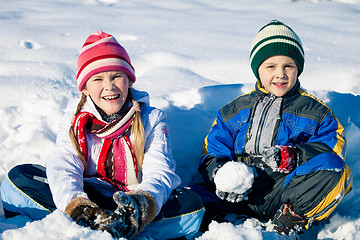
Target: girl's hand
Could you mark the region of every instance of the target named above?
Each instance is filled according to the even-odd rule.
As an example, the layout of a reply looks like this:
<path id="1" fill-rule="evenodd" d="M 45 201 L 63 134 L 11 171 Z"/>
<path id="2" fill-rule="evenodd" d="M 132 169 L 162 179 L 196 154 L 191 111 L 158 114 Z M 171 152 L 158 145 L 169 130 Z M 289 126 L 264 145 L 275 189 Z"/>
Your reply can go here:
<path id="1" fill-rule="evenodd" d="M 78 197 L 71 200 L 65 209 L 65 213 L 69 215 L 75 222 L 82 226 L 89 227 L 93 229 L 105 230 L 109 232 L 113 235 L 113 232 L 111 227 L 115 221 L 121 220 L 120 216 L 117 215 L 105 209 L 100 208 L 95 203 L 88 199 L 83 197 Z"/>
<path id="2" fill-rule="evenodd" d="M 124 237 L 129 237 L 137 234 L 148 224 L 156 217 L 157 207 L 154 199 L 152 195 L 144 191 L 124 192 L 119 191 L 114 193 L 113 198 L 115 202 L 118 206 L 114 213 L 122 216 L 123 222 L 116 223 L 116 221 L 112 226 L 114 230 L 118 232 L 119 236 Z"/>

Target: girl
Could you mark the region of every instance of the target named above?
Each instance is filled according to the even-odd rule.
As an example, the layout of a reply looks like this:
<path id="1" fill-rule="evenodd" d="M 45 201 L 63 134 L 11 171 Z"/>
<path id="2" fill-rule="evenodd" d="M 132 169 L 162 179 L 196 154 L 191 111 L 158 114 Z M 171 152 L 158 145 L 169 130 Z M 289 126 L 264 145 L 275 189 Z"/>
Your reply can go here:
<path id="1" fill-rule="evenodd" d="M 1 191 L 3 204 L 6 216 L 25 214 L 34 219 L 40 219 L 56 209 L 62 210 L 78 223 L 84 226 L 107 231 L 115 237 L 128 237 L 139 234 L 157 239 L 182 237 L 191 238 L 198 230 L 204 211 L 200 198 L 194 192 L 179 187 L 180 179 L 175 173 L 175 162 L 172 158 L 165 116 L 160 110 L 149 106 L 149 98 L 147 93 L 134 90 L 132 86 L 136 79 L 134 69 L 126 50 L 109 34 L 98 31 L 88 37 L 82 48 L 78 59 L 77 80 L 78 89 L 82 94 L 75 113 L 66 114 L 60 126 L 54 153 L 47 161 L 46 168 L 29 164 L 17 166 L 10 171 L 7 178 L 3 181 Z"/>

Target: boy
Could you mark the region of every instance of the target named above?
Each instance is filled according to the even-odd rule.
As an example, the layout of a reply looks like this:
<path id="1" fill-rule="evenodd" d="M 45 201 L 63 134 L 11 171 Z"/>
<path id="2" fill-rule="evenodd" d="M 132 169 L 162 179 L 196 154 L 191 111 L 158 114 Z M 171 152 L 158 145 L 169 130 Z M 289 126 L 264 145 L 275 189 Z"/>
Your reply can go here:
<path id="1" fill-rule="evenodd" d="M 204 143 L 203 149 L 204 153 L 198 170 L 205 180 L 205 185 L 197 185 L 193 187 L 202 195 L 206 211 L 201 230 L 206 230 L 207 224 L 221 213 L 231 213 L 244 214 L 264 221 L 271 220 L 277 232 L 287 234 L 294 230 L 298 232 L 309 228 L 314 220 L 320 221 L 328 217 L 352 186 L 351 171 L 344 161 L 346 141 L 343 135 L 344 129 L 332 112 L 324 103 L 302 90 L 298 78 L 303 71 L 304 61 L 304 53 L 301 41 L 293 29 L 274 19 L 258 31 L 253 41 L 250 56 L 251 67 L 258 81 L 253 91 L 237 98 L 221 109 Z M 226 175 L 224 165 L 229 162 L 246 165 L 254 171 L 254 180 L 250 189 L 241 193 L 236 191 L 219 189 L 214 180 L 218 174 Z M 225 182 L 238 189 L 242 181 L 238 179 L 248 177 L 231 175 Z"/>

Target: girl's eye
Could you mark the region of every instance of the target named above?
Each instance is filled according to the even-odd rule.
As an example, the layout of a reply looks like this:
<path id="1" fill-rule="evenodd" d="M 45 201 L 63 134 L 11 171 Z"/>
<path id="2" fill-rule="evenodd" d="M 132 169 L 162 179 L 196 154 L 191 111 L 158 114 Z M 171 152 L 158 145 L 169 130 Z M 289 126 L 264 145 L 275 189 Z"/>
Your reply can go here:
<path id="1" fill-rule="evenodd" d="M 124 76 L 122 75 L 116 75 L 115 74 L 114 79 L 124 78 Z"/>
<path id="2" fill-rule="evenodd" d="M 89 81 L 95 82 L 98 81 L 100 81 L 102 80 L 102 77 L 98 75 L 95 75 L 91 77 L 90 76 Z"/>

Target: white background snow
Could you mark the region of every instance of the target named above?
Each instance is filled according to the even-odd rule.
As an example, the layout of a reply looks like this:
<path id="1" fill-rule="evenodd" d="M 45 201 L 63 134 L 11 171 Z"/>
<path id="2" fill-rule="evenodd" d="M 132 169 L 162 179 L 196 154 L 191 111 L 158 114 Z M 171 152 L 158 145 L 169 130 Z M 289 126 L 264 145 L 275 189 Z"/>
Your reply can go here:
<path id="1" fill-rule="evenodd" d="M 50 155 L 56 138 L 57 122 L 69 102 L 77 101 L 78 95 L 75 82 L 78 52 L 88 35 L 99 29 L 114 35 L 127 50 L 136 69 L 137 81 L 133 87 L 150 92 L 151 104 L 167 112 L 174 155 L 178 166 L 177 171 L 185 184 L 197 181 L 196 170 L 201 153 L 202 142 L 209 129 L 218 109 L 234 98 L 253 89 L 255 80 L 248 61 L 251 41 L 258 29 L 272 19 L 277 19 L 291 26 L 302 39 L 306 55 L 305 69 L 300 78 L 303 87 L 327 103 L 345 127 L 348 142 L 347 161 L 352 170 L 354 178 L 353 191 L 345 197 L 329 219 L 315 226 L 303 235 L 299 239 L 360 239 L 359 157 L 360 152 L 360 0 L 326 1 L 274 0 L 110 0 L 0 0 L 0 182 L 14 165 L 25 163 L 36 163 L 43 164 Z M 28 218 L 20 216 L 6 220 L 0 210 L 0 239 L 111 239 L 110 234 L 79 227 L 58 210 L 41 221 L 30 222 Z M 202 240 L 225 239 L 279 239 L 271 233 L 262 231 L 252 220 L 239 224 L 214 222 L 201 238 Z"/>

